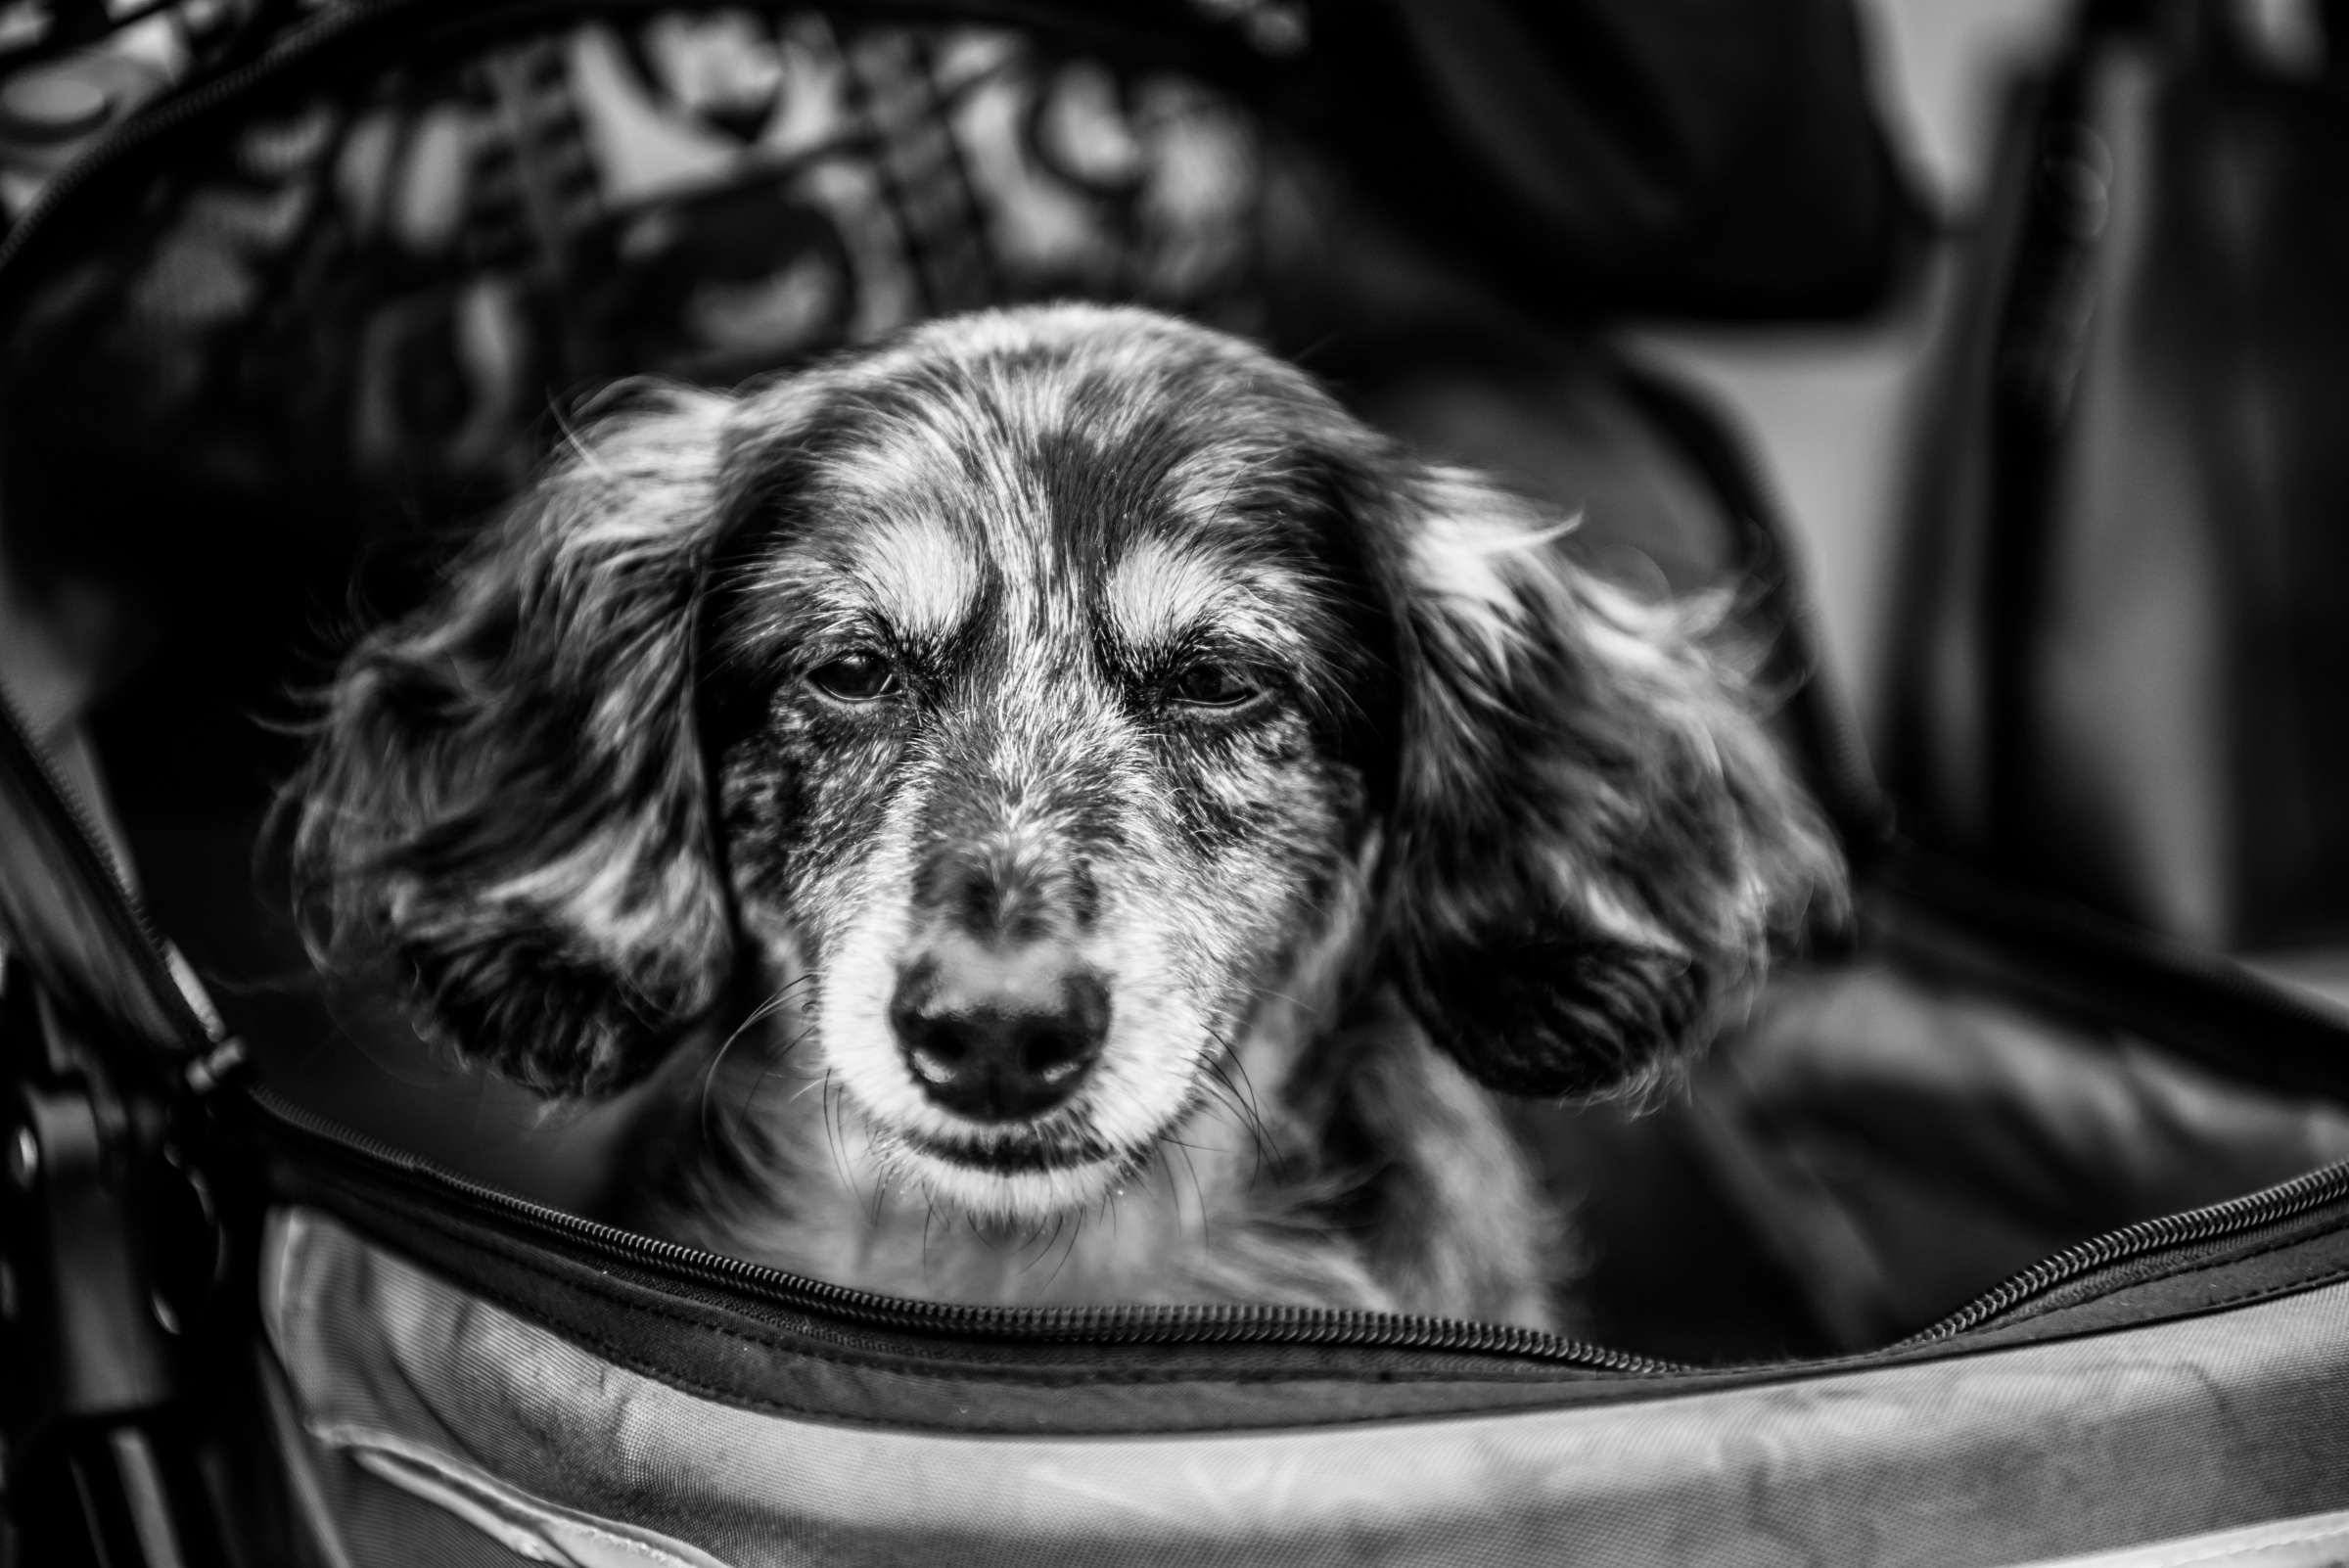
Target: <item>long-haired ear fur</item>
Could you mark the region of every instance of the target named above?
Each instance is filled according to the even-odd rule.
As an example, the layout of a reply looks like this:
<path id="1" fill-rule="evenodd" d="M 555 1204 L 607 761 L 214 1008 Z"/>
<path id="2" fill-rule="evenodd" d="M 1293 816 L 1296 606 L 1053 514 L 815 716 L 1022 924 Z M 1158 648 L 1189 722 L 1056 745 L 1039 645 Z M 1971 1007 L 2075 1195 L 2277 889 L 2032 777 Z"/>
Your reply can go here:
<path id="1" fill-rule="evenodd" d="M 1639 1090 L 1655 1082 L 1748 1003 L 1775 948 L 1813 914 L 1841 911 L 1843 867 L 1829 832 L 1749 706 L 1742 672 L 1710 640 L 1720 601 L 1648 605 L 1577 566 L 1532 507 L 1457 470 L 1418 470 L 1399 487 L 1405 712 L 1394 846 L 1396 944 L 1405 990 L 1436 1038 L 1490 1087 L 1543 1096 Z"/>
<path id="2" fill-rule="evenodd" d="M 434 602 L 361 640 L 328 691 L 312 756 L 287 792 L 299 808 L 293 863 L 306 937 L 329 971 L 385 965 L 422 1031 L 547 1095 L 592 1097 L 645 1077 L 678 1029 L 715 1003 L 730 971 L 731 916 L 716 864 L 693 713 L 694 642 L 701 578 L 728 509 L 720 485 L 728 397 L 666 391 L 591 429 L 457 564 Z"/>

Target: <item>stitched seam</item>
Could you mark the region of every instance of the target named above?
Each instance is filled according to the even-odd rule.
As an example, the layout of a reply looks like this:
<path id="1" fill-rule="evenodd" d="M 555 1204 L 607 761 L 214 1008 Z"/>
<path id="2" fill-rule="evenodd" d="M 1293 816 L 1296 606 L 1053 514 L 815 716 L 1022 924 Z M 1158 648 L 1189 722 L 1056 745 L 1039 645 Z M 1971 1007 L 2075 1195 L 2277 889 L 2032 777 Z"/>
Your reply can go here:
<path id="1" fill-rule="evenodd" d="M 2322 1274 L 2242 1294 L 2214 1303 L 2203 1311 L 2222 1311 L 2254 1304 L 2263 1301 L 2315 1290 L 2349 1279 L 2349 1265 Z M 2223 1266 L 2214 1264 L 2198 1267 L 2196 1270 L 2181 1271 L 2189 1272 Z"/>
<path id="2" fill-rule="evenodd" d="M 2267 1257 L 2308 1243 L 2313 1237 L 2305 1235 L 2280 1240 L 2252 1251 L 2229 1255 L 2147 1278 L 2120 1283 L 2104 1291 L 2050 1310 L 2046 1314 L 2014 1320 L 2018 1325 L 2100 1303 L 2127 1292 Z M 2349 1276 L 2349 1265 L 2324 1273 L 2225 1298 L 2196 1309 L 2191 1316 L 2319 1288 Z"/>

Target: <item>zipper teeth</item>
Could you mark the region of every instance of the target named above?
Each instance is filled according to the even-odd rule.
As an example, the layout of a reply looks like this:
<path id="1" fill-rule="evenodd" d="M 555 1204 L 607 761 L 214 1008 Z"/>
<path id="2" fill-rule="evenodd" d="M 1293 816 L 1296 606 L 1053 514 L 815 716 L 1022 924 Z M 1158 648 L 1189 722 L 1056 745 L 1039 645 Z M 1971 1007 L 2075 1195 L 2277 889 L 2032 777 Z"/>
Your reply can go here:
<path id="1" fill-rule="evenodd" d="M 123 944 L 146 973 L 146 989 L 180 1038 L 180 1047 L 198 1053 L 213 1041 L 212 1031 L 200 1020 L 162 956 L 167 943 L 143 902 L 133 893 L 102 846 L 108 842 L 87 803 L 34 738 L 28 722 L 5 690 L 0 690 L 0 726 L 12 732 L 3 744 L 29 763 L 32 777 L 45 788 L 67 818 L 70 831 L 61 836 L 69 855 L 78 860 L 107 918 L 129 929 L 118 934 L 131 939 Z"/>
<path id="2" fill-rule="evenodd" d="M 2063 1284 L 2121 1262 L 2157 1252 L 2223 1238 L 2302 1215 L 2349 1194 L 2349 1161 L 2341 1161 L 2277 1186 L 2196 1210 L 2141 1222 L 2085 1241 L 2041 1261 L 1931 1326 L 1890 1347 L 1895 1350 L 1942 1341 L 1972 1330 Z"/>
<path id="3" fill-rule="evenodd" d="M 247 1095 L 265 1116 L 317 1143 L 429 1190 L 439 1189 L 534 1230 L 563 1237 L 625 1263 L 649 1264 L 691 1280 L 869 1326 L 927 1332 L 960 1332 L 1022 1340 L 1143 1343 L 1299 1343 L 1503 1355 L 1629 1374 L 1669 1374 L 1692 1368 L 1515 1326 L 1365 1311 L 1225 1305 L 1007 1308 L 895 1298 L 800 1276 L 694 1247 L 641 1235 L 542 1205 L 455 1175 L 383 1141 L 348 1130 L 259 1086 Z"/>

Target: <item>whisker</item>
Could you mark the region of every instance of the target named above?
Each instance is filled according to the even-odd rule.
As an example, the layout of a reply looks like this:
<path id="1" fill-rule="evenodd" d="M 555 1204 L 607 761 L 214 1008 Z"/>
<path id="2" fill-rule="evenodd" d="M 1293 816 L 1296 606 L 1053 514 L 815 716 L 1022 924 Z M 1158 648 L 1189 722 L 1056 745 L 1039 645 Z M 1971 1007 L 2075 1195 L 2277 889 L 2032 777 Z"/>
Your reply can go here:
<path id="1" fill-rule="evenodd" d="M 802 1029 L 769 1052 L 766 1063 L 757 1077 L 752 1080 L 738 1108 L 738 1114 L 747 1116 L 758 1096 L 769 1082 L 783 1075 L 776 1064 L 789 1055 L 813 1033 L 812 1025 Z"/>
<path id="2" fill-rule="evenodd" d="M 1223 1048 L 1223 1057 L 1239 1074 L 1246 1088 L 1247 1097 L 1252 1113 L 1261 1116 L 1258 1105 L 1258 1098 L 1243 1058 L 1229 1038 L 1219 1032 L 1210 1032 Z"/>
<path id="3" fill-rule="evenodd" d="M 1229 1149 L 1220 1146 L 1191 1142 L 1177 1137 L 1171 1133 L 1161 1133 L 1157 1141 L 1176 1147 L 1196 1152 L 1215 1153 L 1229 1153 Z"/>
<path id="4" fill-rule="evenodd" d="M 1308 1011 L 1318 1013 L 1319 1008 L 1294 993 L 1268 986 L 1250 984 L 1243 988 L 1254 997 L 1280 1000 Z"/>
<path id="5" fill-rule="evenodd" d="M 1048 1255 L 1052 1247 L 1059 1239 L 1068 1218 L 1065 1212 L 1053 1217 L 1049 1238 L 1045 1237 L 1041 1220 L 1019 1250 L 1025 1251 L 1032 1245 L 1041 1242 L 1036 1248 L 1036 1256 L 1022 1268 L 1022 1273 L 1029 1272 Z"/>
<path id="6" fill-rule="evenodd" d="M 1219 1118 L 1241 1133 L 1246 1140 L 1252 1163 L 1248 1178 L 1251 1184 L 1261 1177 L 1267 1160 L 1274 1158 L 1269 1152 L 1268 1138 L 1256 1124 L 1249 1108 L 1231 1088 L 1218 1082 L 1206 1084 L 1208 1092 L 1202 1103 L 1203 1109 L 1222 1113 Z M 1228 1154 L 1235 1151 L 1231 1146 L 1212 1150 Z M 1202 1153 L 1214 1147 L 1201 1145 Z"/>
<path id="7" fill-rule="evenodd" d="M 1085 1217 L 1081 1213 L 1074 1217 L 1076 1222 L 1069 1233 L 1069 1241 L 1059 1263 L 1043 1282 L 1038 1294 L 1049 1290 L 1073 1256 L 1083 1227 Z"/>
<path id="8" fill-rule="evenodd" d="M 852 1196 L 856 1190 L 854 1180 L 851 1172 L 843 1139 L 834 1120 L 834 1086 L 832 1070 L 827 1069 L 822 1082 L 822 1114 L 828 1149 L 843 1185 Z"/>
<path id="9" fill-rule="evenodd" d="M 726 1052 L 742 1032 L 738 1030 L 714 1053 L 704 1075 L 700 1089 L 698 1105 L 698 1118 L 700 1133 L 705 1144 L 714 1144 L 716 1140 L 711 1118 L 711 1099 L 715 1074 Z"/>
<path id="10" fill-rule="evenodd" d="M 698 1116 L 702 1137 L 706 1143 L 716 1141 L 711 1120 L 711 1099 L 716 1074 L 726 1054 L 747 1032 L 780 1008 L 800 982 L 796 979 L 780 988 L 743 1019 L 729 1034 L 713 1056 L 705 1072 L 700 1089 Z"/>
<path id="11" fill-rule="evenodd" d="M 1252 1084 L 1244 1101 L 1239 1087 L 1233 1084 L 1225 1070 L 1225 1062 L 1240 1069 L 1243 1083 L 1247 1081 L 1245 1069 L 1227 1047 L 1216 1056 L 1209 1057 L 1204 1064 L 1214 1083 L 1224 1091 L 1255 1146 L 1256 1166 L 1251 1175 L 1252 1181 L 1261 1176 L 1266 1165 L 1270 1163 L 1276 1171 L 1281 1165 L 1255 1100 Z"/>
<path id="12" fill-rule="evenodd" d="M 1202 1252 L 1212 1252 L 1212 1236 L 1207 1202 L 1193 1163 L 1188 1150 L 1178 1147 L 1178 1151 L 1189 1174 L 1199 1211 L 1200 1240 Z M 1178 1229 L 1180 1222 L 1179 1202 L 1177 1197 L 1176 1215 Z"/>

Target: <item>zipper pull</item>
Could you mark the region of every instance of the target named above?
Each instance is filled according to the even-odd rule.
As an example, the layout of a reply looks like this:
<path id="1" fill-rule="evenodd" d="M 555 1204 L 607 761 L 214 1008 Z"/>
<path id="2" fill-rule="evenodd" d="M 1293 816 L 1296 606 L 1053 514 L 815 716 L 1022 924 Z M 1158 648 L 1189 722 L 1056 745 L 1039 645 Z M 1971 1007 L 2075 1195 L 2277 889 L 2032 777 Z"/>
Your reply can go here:
<path id="1" fill-rule="evenodd" d="M 187 1062 L 180 1075 L 183 1086 L 201 1101 L 224 1084 L 243 1080 L 252 1073 L 254 1065 L 243 1040 L 229 1031 L 195 971 L 176 945 L 163 938 L 160 944 L 166 968 L 190 1009 L 204 1029 L 209 1047 Z"/>
<path id="2" fill-rule="evenodd" d="M 205 1098 L 223 1085 L 242 1081 L 253 1073 L 253 1064 L 242 1039 L 234 1035 L 217 1039 L 210 1050 L 188 1064 L 182 1075 L 183 1085 L 199 1099 Z"/>

